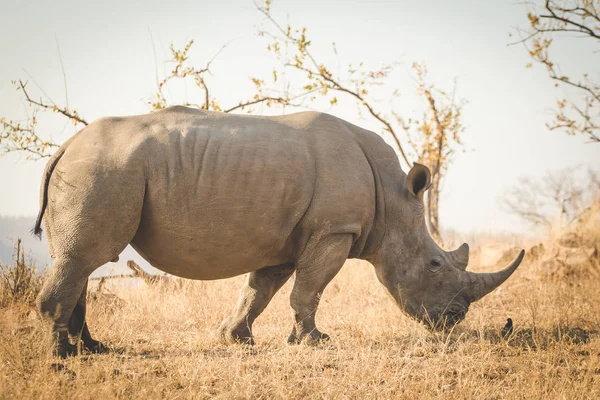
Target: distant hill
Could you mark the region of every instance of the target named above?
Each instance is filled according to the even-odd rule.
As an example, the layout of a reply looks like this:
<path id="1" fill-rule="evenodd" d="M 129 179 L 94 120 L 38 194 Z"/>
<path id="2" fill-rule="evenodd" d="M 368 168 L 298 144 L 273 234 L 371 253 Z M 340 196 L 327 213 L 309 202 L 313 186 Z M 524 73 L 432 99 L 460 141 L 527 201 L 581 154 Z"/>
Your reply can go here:
<path id="1" fill-rule="evenodd" d="M 37 266 L 42 268 L 46 265 L 51 263 L 51 259 L 48 252 L 45 237 L 40 241 L 37 237 L 33 236 L 30 232 L 35 222 L 35 217 L 10 217 L 0 216 L 0 262 L 5 263 L 11 263 L 13 251 L 17 239 L 21 238 L 27 257 L 29 256 L 36 261 Z"/>
<path id="2" fill-rule="evenodd" d="M 6 263 L 11 260 L 13 249 L 12 247 L 7 245 L 3 243 L 0 243 L 0 262 L 2 263 Z"/>
<path id="3" fill-rule="evenodd" d="M 52 260 L 49 254 L 47 241 L 44 231 L 41 241 L 30 232 L 35 223 L 35 216 L 25 217 L 14 217 L 0 216 L 0 262 L 4 264 L 11 264 L 13 251 L 17 238 L 21 238 L 25 251 L 25 255 L 35 261 L 36 266 L 40 269 L 51 266 Z M 93 273 L 94 276 L 110 274 L 113 273 L 118 274 L 131 272 L 126 266 L 127 260 L 133 260 L 147 271 L 151 273 L 157 273 L 157 270 L 152 267 L 129 246 L 120 254 L 120 261 L 117 263 L 107 263 Z"/>

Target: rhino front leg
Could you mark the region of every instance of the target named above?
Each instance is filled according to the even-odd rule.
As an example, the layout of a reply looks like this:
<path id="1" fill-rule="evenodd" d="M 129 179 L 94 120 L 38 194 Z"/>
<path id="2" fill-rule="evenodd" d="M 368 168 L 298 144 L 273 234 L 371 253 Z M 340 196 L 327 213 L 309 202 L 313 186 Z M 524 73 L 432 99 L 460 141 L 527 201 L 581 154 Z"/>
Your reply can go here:
<path id="1" fill-rule="evenodd" d="M 277 291 L 281 288 L 294 272 L 294 264 L 283 264 L 275 266 L 266 267 L 249 274 L 245 285 L 242 289 L 235 309 L 232 315 L 226 320 L 222 324 L 218 331 L 221 338 L 228 342 L 239 342 L 249 344 L 254 344 L 252 333 L 252 325 L 255 319 L 261 314 Z"/>
<path id="2" fill-rule="evenodd" d="M 290 300 L 291 306 L 293 310 L 294 326 L 287 342 L 293 344 L 304 341 L 308 344 L 316 344 L 322 340 L 330 339 L 328 335 L 319 331 L 315 324 L 315 316 L 321 295 L 327 285 L 339 271 L 349 254 L 352 242 L 352 235 L 333 235 L 322 239 L 317 242 L 309 243 L 297 262 L 296 269 L 296 277 Z"/>

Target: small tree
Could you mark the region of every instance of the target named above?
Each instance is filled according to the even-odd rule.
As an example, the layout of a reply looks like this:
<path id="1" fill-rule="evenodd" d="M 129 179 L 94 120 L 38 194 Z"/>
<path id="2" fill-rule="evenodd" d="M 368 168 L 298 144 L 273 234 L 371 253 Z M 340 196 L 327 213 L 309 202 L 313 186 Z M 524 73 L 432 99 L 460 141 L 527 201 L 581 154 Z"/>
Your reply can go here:
<path id="1" fill-rule="evenodd" d="M 427 106 L 421 120 L 412 120 L 407 124 L 397 115 L 398 121 L 402 123 L 408 135 L 410 145 L 417 156 L 419 162 L 429 166 L 432 172 L 432 182 L 426 198 L 426 216 L 428 225 L 431 232 L 438 240 L 442 240 L 439 223 L 439 210 L 440 194 L 442 190 L 442 185 L 455 150 L 462 147 L 462 142 L 460 136 L 464 129 L 461 119 L 461 114 L 465 101 L 456 102 L 454 95 L 455 86 L 451 95 L 438 89 L 432 84 L 426 81 L 427 70 L 424 64 L 414 63 L 413 68 L 417 78 L 417 92 L 425 99 Z"/>
<path id="2" fill-rule="evenodd" d="M 600 44 L 600 3 L 596 0 L 545 0 L 542 7 L 530 2 L 530 12 L 528 13 L 529 27 L 524 33 L 525 37 L 520 42 L 524 43 L 533 61 L 545 66 L 549 76 L 555 83 L 556 87 L 573 88 L 581 96 L 571 99 L 562 98 L 558 100 L 554 120 L 546 125 L 552 130 L 561 129 L 572 135 L 579 134 L 584 134 L 593 142 L 600 143 L 600 86 L 593 74 L 599 71 L 591 71 L 575 78 L 569 73 L 561 71 L 557 61 L 551 54 L 556 38 L 577 38 L 591 42 L 590 53 L 583 56 L 588 57 L 597 56 L 597 48 L 592 47 Z"/>

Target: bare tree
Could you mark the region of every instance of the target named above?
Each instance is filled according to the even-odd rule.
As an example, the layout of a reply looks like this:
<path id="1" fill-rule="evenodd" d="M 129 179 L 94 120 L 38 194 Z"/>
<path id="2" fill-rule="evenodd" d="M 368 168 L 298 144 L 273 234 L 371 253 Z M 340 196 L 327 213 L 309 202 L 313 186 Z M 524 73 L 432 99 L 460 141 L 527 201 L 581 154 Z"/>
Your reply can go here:
<path id="1" fill-rule="evenodd" d="M 591 43 L 590 52 L 585 57 L 595 57 L 598 51 L 592 51 L 593 47 L 600 45 L 600 2 L 596 0 L 545 0 L 541 6 L 529 1 L 530 10 L 528 17 L 530 26 L 525 32 L 521 32 L 525 37 L 517 43 L 524 43 L 532 59 L 536 62 L 545 66 L 549 76 L 555 83 L 555 87 L 562 87 L 574 89 L 580 96 L 573 99 L 558 99 L 554 120 L 546 125 L 552 130 L 558 129 L 565 130 L 569 134 L 584 134 L 593 142 L 600 143 L 600 84 L 590 75 L 600 71 L 590 71 L 579 77 L 575 77 L 560 70 L 558 63 L 551 53 L 556 38 L 576 38 L 580 40 L 585 40 Z"/>
<path id="2" fill-rule="evenodd" d="M 521 177 L 517 184 L 508 190 L 503 198 L 504 205 L 508 211 L 533 225 L 551 229 L 555 227 L 562 228 L 572 224 L 587 209 L 600 198 L 600 174 L 590 169 L 586 171 L 577 166 L 561 170 L 548 172 L 539 181 L 529 177 Z"/>
<path id="3" fill-rule="evenodd" d="M 460 135 L 463 131 L 461 113 L 464 101 L 454 101 L 454 87 L 451 96 L 440 90 L 427 80 L 427 69 L 423 63 L 414 63 L 413 68 L 417 82 L 416 89 L 425 101 L 425 111 L 421 119 L 407 118 L 405 114 L 391 106 L 382 106 L 370 94 L 376 87 L 387 84 L 391 73 L 398 64 L 385 65 L 375 70 L 366 70 L 362 62 L 356 67 L 348 64 L 343 74 L 320 60 L 312 51 L 312 42 L 305 27 L 296 28 L 278 23 L 271 13 L 271 2 L 267 0 L 263 5 L 255 5 L 266 18 L 267 26 L 262 26 L 259 30 L 259 35 L 270 39 L 267 49 L 277 55 L 284 67 L 283 71 L 274 70 L 274 85 L 279 76 L 290 70 L 299 73 L 302 80 L 300 93 L 296 93 L 293 97 L 306 99 L 307 95 L 301 91 L 310 91 L 309 102 L 318 98 L 327 98 L 331 106 L 338 104 L 338 96 L 345 96 L 355 101 L 359 111 L 364 111 L 381 125 L 383 135 L 388 135 L 392 138 L 401 159 L 410 167 L 413 161 L 418 161 L 428 166 L 432 172 L 432 184 L 426 200 L 426 218 L 431 233 L 438 241 L 442 241 L 439 225 L 439 200 L 444 178 L 451 161 L 454 149 L 462 146 Z M 334 42 L 331 51 L 337 56 L 337 50 Z M 288 97 L 291 90 L 289 86 L 284 89 Z M 393 97 L 398 96 L 399 90 L 395 89 Z"/>

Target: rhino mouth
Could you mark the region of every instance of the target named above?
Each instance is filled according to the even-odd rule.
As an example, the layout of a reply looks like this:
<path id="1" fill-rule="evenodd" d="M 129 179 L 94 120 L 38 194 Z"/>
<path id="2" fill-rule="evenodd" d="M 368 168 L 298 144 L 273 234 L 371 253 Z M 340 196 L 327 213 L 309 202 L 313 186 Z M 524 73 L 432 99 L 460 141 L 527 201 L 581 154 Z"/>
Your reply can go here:
<path id="1" fill-rule="evenodd" d="M 430 312 L 426 313 L 419 318 L 430 331 L 446 331 L 450 330 L 464 319 L 468 311 L 468 307 L 453 307 L 452 309 L 448 309 L 435 312 Z"/>

